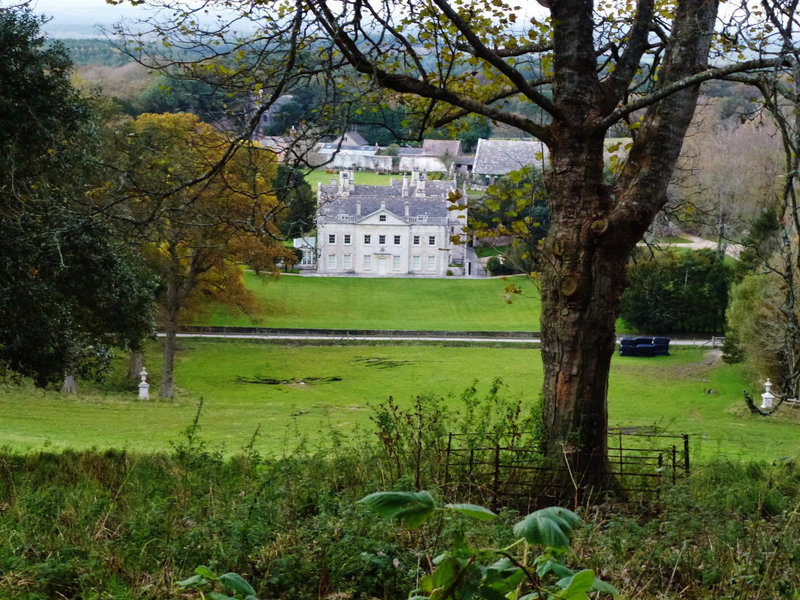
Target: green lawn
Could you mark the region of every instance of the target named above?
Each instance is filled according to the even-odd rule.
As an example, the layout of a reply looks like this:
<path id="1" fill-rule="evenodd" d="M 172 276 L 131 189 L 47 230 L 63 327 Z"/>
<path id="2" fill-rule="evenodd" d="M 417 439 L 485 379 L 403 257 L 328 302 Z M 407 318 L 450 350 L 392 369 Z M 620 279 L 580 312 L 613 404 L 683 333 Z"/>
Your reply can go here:
<path id="1" fill-rule="evenodd" d="M 513 294 L 507 303 L 506 288 L 510 283 L 502 279 L 467 280 L 461 279 L 336 278 L 308 277 L 286 275 L 275 278 L 246 273 L 246 284 L 258 298 L 260 308 L 254 316 L 236 313 L 224 307 L 217 307 L 194 322 L 200 325 L 209 325 L 373 329 L 480 330 L 503 330 L 538 331 L 540 310 L 539 295 L 534 285 L 524 278 L 513 279 L 523 290 L 523 294 Z"/>
<path id="2" fill-rule="evenodd" d="M 84 384 L 83 395 L 73 398 L 8 385 L 0 387 L 0 444 L 16 449 L 120 447 L 138 451 L 166 450 L 190 422 L 199 397 L 205 400 L 201 434 L 213 445 L 222 445 L 233 452 L 243 446 L 260 423 L 259 449 L 274 451 L 290 448 L 307 438 L 311 444 L 325 443 L 333 432 L 368 431 L 370 407 L 392 396 L 407 407 L 418 394 L 432 394 L 455 406 L 455 398 L 477 379 L 479 394 L 486 392 L 495 376 L 504 379 L 507 397 L 537 403 L 542 376 L 539 350 L 512 348 L 474 348 L 419 346 L 353 346 L 321 347 L 182 340 L 175 374 L 180 390 L 176 401 L 137 402 L 135 388 L 124 391 L 112 382 L 99 389 Z M 800 412 L 783 408 L 775 418 L 756 418 L 748 413 L 740 392 L 747 384 L 739 367 L 710 362 L 704 349 L 676 348 L 670 357 L 649 358 L 614 357 L 609 395 L 610 425 L 657 425 L 669 431 L 690 433 L 695 458 L 719 455 L 764 459 L 800 455 Z M 158 358 L 156 350 L 150 351 L 148 369 L 157 374 Z M 282 384 L 244 383 L 261 377 L 288 381 Z M 313 380 L 340 377 L 340 381 Z"/>
<path id="3" fill-rule="evenodd" d="M 475 248 L 476 254 L 481 258 L 495 256 L 504 254 L 509 248 L 506 244 L 501 246 L 480 246 Z"/>
<path id="4" fill-rule="evenodd" d="M 682 236 L 667 236 L 655 239 L 650 242 L 656 246 L 661 245 L 688 244 L 692 241 Z"/>
<path id="5" fill-rule="evenodd" d="M 356 185 L 376 185 L 389 186 L 391 178 L 398 179 L 403 179 L 401 174 L 390 175 L 377 173 L 368 171 L 354 171 L 354 179 Z M 338 179 L 338 170 L 332 169 L 335 173 L 327 173 L 327 169 L 315 169 L 306 175 L 305 179 L 315 193 L 320 182 L 324 185 L 329 184 L 331 179 Z"/>

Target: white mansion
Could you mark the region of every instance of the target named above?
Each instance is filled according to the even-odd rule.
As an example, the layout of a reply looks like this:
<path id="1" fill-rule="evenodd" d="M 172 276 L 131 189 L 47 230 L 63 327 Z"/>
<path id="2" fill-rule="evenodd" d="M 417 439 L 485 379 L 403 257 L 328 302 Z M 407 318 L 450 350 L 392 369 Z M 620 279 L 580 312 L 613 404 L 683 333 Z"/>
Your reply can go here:
<path id="1" fill-rule="evenodd" d="M 428 181 L 424 171 L 413 171 L 411 177 L 404 175 L 402 181 L 392 179 L 391 186 L 354 186 L 352 170 L 344 170 L 328 185 L 319 184 L 317 218 L 317 273 L 324 274 L 392 276 L 397 275 L 444 276 L 450 270 L 452 274 L 462 274 L 466 250 L 464 228 L 466 221 L 466 210 L 450 210 L 448 198 L 456 189 L 455 181 Z M 458 235 L 462 243 L 454 245 L 450 239 Z"/>

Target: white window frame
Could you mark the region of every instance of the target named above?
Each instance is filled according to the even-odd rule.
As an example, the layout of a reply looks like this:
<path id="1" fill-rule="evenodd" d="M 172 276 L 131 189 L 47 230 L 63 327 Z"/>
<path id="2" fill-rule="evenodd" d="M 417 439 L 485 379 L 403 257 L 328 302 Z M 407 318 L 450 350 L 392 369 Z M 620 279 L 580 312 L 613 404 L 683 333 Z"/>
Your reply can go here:
<path id="1" fill-rule="evenodd" d="M 415 256 L 412 256 L 412 270 L 421 270 L 421 256 L 417 255 L 413 255 Z"/>
<path id="2" fill-rule="evenodd" d="M 344 234 L 344 244 L 349 245 L 351 244 L 351 238 L 352 240 L 351 234 Z"/>
<path id="3" fill-rule="evenodd" d="M 384 214 L 380 214 L 382 215 L 379 215 L 379 221 L 382 222 L 386 222 L 387 218 L 388 217 Z"/>
<path id="4" fill-rule="evenodd" d="M 394 245 L 400 245 L 401 243 L 401 235 L 394 235 L 393 237 L 393 241 Z"/>
<path id="5" fill-rule="evenodd" d="M 432 255 L 431 255 L 427 257 L 427 269 L 430 270 L 435 270 L 436 268 L 436 257 Z"/>
<path id="6" fill-rule="evenodd" d="M 336 242 L 336 234 L 328 234 L 328 243 L 331 244 L 335 244 Z"/>
<path id="7" fill-rule="evenodd" d="M 413 238 L 413 244 L 414 246 L 418 246 L 421 245 L 421 236 L 419 235 L 414 235 Z"/>
<path id="8" fill-rule="evenodd" d="M 383 235 L 379 235 L 378 238 L 378 244 L 381 245 L 385 245 L 386 243 L 386 236 L 385 234 Z"/>
<path id="9" fill-rule="evenodd" d="M 428 236 L 428 245 L 431 246 L 435 246 L 436 244 L 436 236 Z"/>
<path id="10" fill-rule="evenodd" d="M 363 267 L 366 271 L 367 270 L 371 269 L 372 265 L 371 264 L 371 260 L 372 256 L 370 255 L 364 255 L 363 258 Z"/>
<path id="11" fill-rule="evenodd" d="M 327 269 L 330 270 L 335 270 L 337 266 L 337 255 L 335 254 L 329 254 L 327 257 Z"/>
<path id="12" fill-rule="evenodd" d="M 394 271 L 399 271 L 401 267 L 401 262 L 400 258 L 402 258 L 398 255 L 393 255 L 392 260 L 392 267 Z"/>
<path id="13" fill-rule="evenodd" d="M 370 245 L 371 243 L 371 234 L 365 234 L 364 237 L 364 244 L 366 245 Z"/>
<path id="14" fill-rule="evenodd" d="M 352 255 L 350 254 L 344 254 L 343 257 L 343 269 L 351 269 L 352 267 Z"/>

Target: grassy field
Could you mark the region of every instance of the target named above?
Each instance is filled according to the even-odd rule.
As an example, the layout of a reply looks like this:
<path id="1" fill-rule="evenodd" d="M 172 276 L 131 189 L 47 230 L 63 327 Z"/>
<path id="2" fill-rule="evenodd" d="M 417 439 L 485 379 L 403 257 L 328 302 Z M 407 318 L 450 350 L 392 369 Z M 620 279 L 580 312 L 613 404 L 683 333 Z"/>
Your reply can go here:
<path id="1" fill-rule="evenodd" d="M 457 409 L 461 393 L 476 380 L 479 395 L 485 394 L 496 376 L 506 382 L 504 396 L 533 406 L 538 400 L 542 374 L 538 350 L 511 348 L 473 348 L 417 346 L 354 346 L 320 347 L 183 340 L 175 374 L 180 390 L 176 401 L 137 402 L 134 388 L 125 389 L 114 379 L 100 388 L 83 387 L 84 394 L 74 398 L 12 386 L 0 387 L 0 444 L 16 449 L 116 447 L 140 451 L 166 450 L 191 421 L 199 398 L 204 398 L 202 434 L 210 443 L 234 452 L 245 445 L 259 424 L 262 428 L 257 447 L 272 452 L 293 447 L 303 441 L 326 444 L 333 432 L 369 431 L 371 407 L 391 397 L 408 407 L 416 395 L 433 395 Z M 609 396 L 611 426 L 656 425 L 670 431 L 691 434 L 693 451 L 707 458 L 718 455 L 765 459 L 800 455 L 800 414 L 784 408 L 776 418 L 755 418 L 748 413 L 740 392 L 746 385 L 744 375 L 737 366 L 724 365 L 701 349 L 677 348 L 670 357 L 650 358 L 615 357 L 612 367 Z M 158 373 L 157 355 L 154 348 L 148 370 Z M 252 383 L 264 379 L 280 380 L 280 384 Z"/>
<path id="2" fill-rule="evenodd" d="M 509 246 L 505 245 L 499 246 L 480 246 L 475 248 L 476 254 L 481 258 L 495 256 L 503 254 L 509 250 Z"/>
<path id="3" fill-rule="evenodd" d="M 366 171 L 354 171 L 354 179 L 356 185 L 379 185 L 386 186 L 390 184 L 390 178 L 402 179 L 402 175 L 389 175 Z M 326 173 L 327 169 L 315 169 L 306 175 L 305 179 L 315 193 L 320 182 L 324 185 L 329 184 L 331 179 L 338 179 L 338 172 L 336 169 L 334 173 Z"/>
<path id="4" fill-rule="evenodd" d="M 462 279 L 333 278 L 288 276 L 276 278 L 246 273 L 246 283 L 258 299 L 260 308 L 255 315 L 236 313 L 224 307 L 217 307 L 198 319 L 194 324 L 205 325 L 374 329 L 391 329 L 535 331 L 539 329 L 540 306 L 538 292 L 533 284 L 522 278 L 513 279 L 523 288 L 523 294 L 513 294 L 510 304 L 506 302 L 506 288 L 510 283 L 502 279 L 468 280 Z"/>

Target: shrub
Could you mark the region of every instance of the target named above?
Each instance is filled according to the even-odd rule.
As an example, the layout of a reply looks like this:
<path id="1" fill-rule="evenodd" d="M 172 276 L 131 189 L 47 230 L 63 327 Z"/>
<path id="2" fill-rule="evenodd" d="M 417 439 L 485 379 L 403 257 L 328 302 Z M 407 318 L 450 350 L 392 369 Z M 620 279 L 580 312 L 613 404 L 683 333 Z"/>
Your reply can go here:
<path id="1" fill-rule="evenodd" d="M 731 270 L 710 250 L 678 252 L 669 251 L 658 254 L 654 260 L 638 255 L 628 268 L 629 284 L 622 297 L 620 317 L 631 327 L 640 331 L 666 334 L 676 332 L 709 333 L 721 333 L 724 328 L 729 286 L 732 278 Z"/>

